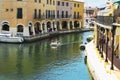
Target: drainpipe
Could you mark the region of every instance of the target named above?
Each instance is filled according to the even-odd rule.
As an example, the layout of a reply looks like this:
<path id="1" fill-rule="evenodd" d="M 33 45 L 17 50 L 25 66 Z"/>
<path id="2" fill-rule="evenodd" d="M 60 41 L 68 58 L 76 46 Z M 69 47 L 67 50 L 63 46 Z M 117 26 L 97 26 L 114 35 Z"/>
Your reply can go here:
<path id="1" fill-rule="evenodd" d="M 114 65 L 114 39 L 116 28 L 116 26 L 112 25 L 112 55 L 111 66 L 111 70 L 114 70 L 113 63 Z"/>

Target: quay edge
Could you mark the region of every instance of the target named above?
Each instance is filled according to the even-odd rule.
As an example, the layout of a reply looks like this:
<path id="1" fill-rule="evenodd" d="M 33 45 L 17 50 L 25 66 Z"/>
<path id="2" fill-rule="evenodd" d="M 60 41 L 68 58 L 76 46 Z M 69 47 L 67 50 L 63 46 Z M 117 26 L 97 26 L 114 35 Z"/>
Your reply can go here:
<path id="1" fill-rule="evenodd" d="M 110 70 L 110 68 L 109 67 L 105 67 L 104 60 L 100 59 L 98 55 L 96 54 L 98 54 L 96 49 L 94 45 L 94 41 L 92 41 L 86 45 L 87 58 L 87 62 L 88 68 L 90 72 L 90 73 L 92 76 L 93 80 L 116 80 L 120 80 L 120 79 L 118 79 L 118 78 L 114 72 L 115 71 Z M 109 66 L 108 64 L 107 66 Z"/>
<path id="2" fill-rule="evenodd" d="M 65 34 L 76 33 L 85 32 L 89 31 L 93 31 L 95 29 L 91 28 L 85 29 L 86 28 L 82 29 L 78 30 L 80 29 L 76 30 L 72 30 L 66 31 L 58 31 L 50 33 L 41 34 L 30 36 L 26 36 L 22 37 L 24 38 L 24 43 L 27 43 L 36 41 L 41 40 L 46 38 L 53 37 L 59 35 Z"/>

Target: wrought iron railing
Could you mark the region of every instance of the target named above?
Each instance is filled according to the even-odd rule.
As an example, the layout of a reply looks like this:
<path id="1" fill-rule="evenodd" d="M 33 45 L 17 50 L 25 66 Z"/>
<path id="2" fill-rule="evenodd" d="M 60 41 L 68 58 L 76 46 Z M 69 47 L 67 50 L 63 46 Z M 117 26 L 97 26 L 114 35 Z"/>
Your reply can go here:
<path id="1" fill-rule="evenodd" d="M 81 19 L 83 17 L 81 15 L 77 15 L 77 17 L 75 14 L 73 18 L 76 19 Z"/>
<path id="2" fill-rule="evenodd" d="M 57 15 L 58 20 L 59 19 L 64 18 L 71 18 L 73 16 L 69 15 Z"/>
<path id="3" fill-rule="evenodd" d="M 34 14 L 33 19 L 37 20 L 41 20 L 45 19 L 45 15 L 42 15 L 36 16 Z"/>

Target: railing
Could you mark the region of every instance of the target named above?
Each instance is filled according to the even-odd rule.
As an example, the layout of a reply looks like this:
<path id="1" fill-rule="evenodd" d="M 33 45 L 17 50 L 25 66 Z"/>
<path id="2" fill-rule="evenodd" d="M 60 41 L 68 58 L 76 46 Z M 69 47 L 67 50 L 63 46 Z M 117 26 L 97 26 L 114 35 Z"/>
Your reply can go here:
<path id="1" fill-rule="evenodd" d="M 74 15 L 74 19 L 81 19 L 83 17 L 80 15 L 76 15 L 78 16 Z"/>
<path id="2" fill-rule="evenodd" d="M 114 55 L 114 64 L 120 71 L 120 59 L 118 58 Z M 108 47 L 108 58 L 111 62 L 112 60 L 112 51 L 110 47 Z M 103 48 L 104 52 L 106 52 L 105 48 L 106 50 L 106 46 L 105 43 Z"/>
<path id="3" fill-rule="evenodd" d="M 64 18 L 71 18 L 71 15 L 57 15 L 58 20 L 59 19 Z"/>
<path id="4" fill-rule="evenodd" d="M 46 19 L 55 19 L 55 15 L 48 15 L 47 14 Z"/>
<path id="5" fill-rule="evenodd" d="M 44 20 L 45 19 L 45 15 L 41 15 L 39 16 L 33 16 L 33 19 L 38 20 Z"/>

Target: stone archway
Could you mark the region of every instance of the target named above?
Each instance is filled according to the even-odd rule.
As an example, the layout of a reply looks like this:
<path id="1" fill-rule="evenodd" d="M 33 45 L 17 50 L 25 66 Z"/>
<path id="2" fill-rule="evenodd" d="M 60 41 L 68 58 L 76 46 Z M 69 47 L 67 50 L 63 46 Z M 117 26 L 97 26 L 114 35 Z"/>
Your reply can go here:
<path id="1" fill-rule="evenodd" d="M 41 33 L 40 23 L 38 22 L 37 21 L 34 25 L 35 34 L 37 34 Z"/>
<path id="2" fill-rule="evenodd" d="M 42 28 L 43 32 L 42 30 L 43 34 L 45 31 L 45 27 L 46 29 L 45 24 L 46 23 L 42 23 Z"/>
<path id="3" fill-rule="evenodd" d="M 32 26 L 33 28 L 32 23 L 29 23 L 29 27 L 28 25 L 29 29 L 29 34 L 32 35 L 33 35 L 33 30 Z"/>
<path id="4" fill-rule="evenodd" d="M 56 22 L 57 28 L 57 30 L 60 30 L 60 25 L 59 21 Z"/>
<path id="5" fill-rule="evenodd" d="M 23 32 L 24 28 L 23 30 L 23 25 L 18 25 L 17 28 L 17 36 L 23 36 Z"/>
<path id="6" fill-rule="evenodd" d="M 47 32 L 52 32 L 51 22 L 49 22 L 51 21 L 47 22 Z"/>
<path id="7" fill-rule="evenodd" d="M 67 21 L 62 21 L 62 29 L 65 30 L 67 29 Z"/>
<path id="8" fill-rule="evenodd" d="M 73 25 L 71 20 L 69 24 L 70 24 L 70 29 L 73 29 Z"/>
<path id="9" fill-rule="evenodd" d="M 2 30 L 7 31 L 9 31 L 9 26 L 7 22 L 4 22 L 2 26 Z"/>
<path id="10" fill-rule="evenodd" d="M 79 28 L 79 24 L 80 25 L 78 21 L 74 21 L 74 26 L 75 28 Z"/>

